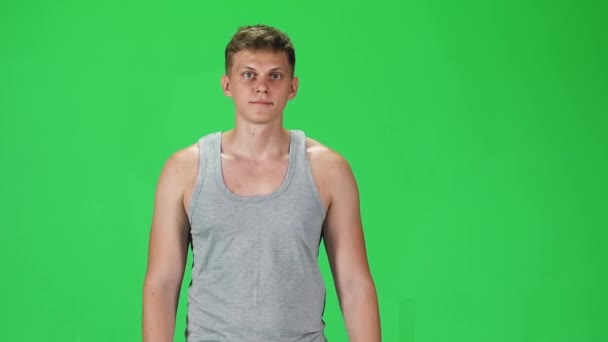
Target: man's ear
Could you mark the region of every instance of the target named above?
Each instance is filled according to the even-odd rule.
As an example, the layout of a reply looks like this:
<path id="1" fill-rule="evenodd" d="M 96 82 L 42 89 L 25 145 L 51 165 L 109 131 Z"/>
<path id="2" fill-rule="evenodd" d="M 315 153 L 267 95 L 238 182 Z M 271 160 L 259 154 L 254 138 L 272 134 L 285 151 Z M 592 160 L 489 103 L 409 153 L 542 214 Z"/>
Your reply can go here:
<path id="1" fill-rule="evenodd" d="M 299 84 L 299 80 L 298 78 L 294 76 L 291 81 L 291 88 L 290 90 L 288 99 L 290 100 L 294 98 L 297 94 L 297 92 Z"/>
<path id="2" fill-rule="evenodd" d="M 221 82 L 222 89 L 225 95 L 231 97 L 232 95 L 230 88 L 230 81 L 227 75 L 222 75 L 220 84 Z"/>

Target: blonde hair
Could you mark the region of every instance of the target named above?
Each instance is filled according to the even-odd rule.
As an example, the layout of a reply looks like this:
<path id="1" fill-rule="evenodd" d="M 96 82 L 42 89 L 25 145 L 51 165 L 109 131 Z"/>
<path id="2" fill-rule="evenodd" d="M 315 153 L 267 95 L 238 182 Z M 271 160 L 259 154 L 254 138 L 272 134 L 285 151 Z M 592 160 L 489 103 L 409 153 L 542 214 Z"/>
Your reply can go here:
<path id="1" fill-rule="evenodd" d="M 275 28 L 260 24 L 256 25 L 240 27 L 236 33 L 232 37 L 225 50 L 225 71 L 228 75 L 233 63 L 233 55 L 242 50 L 269 50 L 275 52 L 285 52 L 291 67 L 291 73 L 293 77 L 295 69 L 295 50 L 289 37 L 283 32 Z"/>

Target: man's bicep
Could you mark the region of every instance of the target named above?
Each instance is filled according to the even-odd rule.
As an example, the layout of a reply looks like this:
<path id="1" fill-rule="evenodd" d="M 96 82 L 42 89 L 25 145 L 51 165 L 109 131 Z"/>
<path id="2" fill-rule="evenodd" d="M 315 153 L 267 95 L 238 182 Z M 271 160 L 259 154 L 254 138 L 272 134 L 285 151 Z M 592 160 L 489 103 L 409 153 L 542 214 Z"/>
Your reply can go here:
<path id="1" fill-rule="evenodd" d="M 365 281 L 370 278 L 360 213 L 359 194 L 355 179 L 349 166 L 345 160 L 340 160 L 337 164 L 336 170 L 332 177 L 332 190 L 331 201 L 324 227 L 324 240 L 333 275 L 339 294 L 349 291 L 361 281 Z"/>
<path id="2" fill-rule="evenodd" d="M 182 164 L 177 158 L 173 157 L 167 161 L 159 179 L 155 196 L 153 217 L 149 240 L 148 261 L 148 267 L 146 275 L 146 281 L 162 287 L 169 287 L 175 291 L 181 284 L 187 255 L 189 222 L 182 202 L 183 194 L 184 174 Z"/>

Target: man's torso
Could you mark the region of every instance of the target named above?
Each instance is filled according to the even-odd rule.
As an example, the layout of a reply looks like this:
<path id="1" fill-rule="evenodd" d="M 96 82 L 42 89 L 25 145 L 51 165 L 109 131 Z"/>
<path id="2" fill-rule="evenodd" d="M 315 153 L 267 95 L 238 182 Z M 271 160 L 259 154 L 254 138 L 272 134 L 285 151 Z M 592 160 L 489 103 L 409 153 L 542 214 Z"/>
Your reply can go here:
<path id="1" fill-rule="evenodd" d="M 288 164 L 288 155 L 280 160 L 260 161 L 255 162 L 243 160 L 237 161 L 229 155 L 221 154 L 222 173 L 225 184 L 235 195 L 246 196 L 256 196 L 269 194 L 279 187 L 285 177 Z M 330 203 L 330 190 L 327 183 L 326 167 L 323 154 L 329 151 L 325 146 L 310 138 L 306 138 L 307 155 L 315 183 L 326 212 Z M 185 186 L 184 187 L 182 201 L 185 213 L 190 206 L 192 194 L 194 190 L 198 173 L 199 149 L 197 143 L 185 148 L 187 159 L 185 171 L 183 178 Z"/>

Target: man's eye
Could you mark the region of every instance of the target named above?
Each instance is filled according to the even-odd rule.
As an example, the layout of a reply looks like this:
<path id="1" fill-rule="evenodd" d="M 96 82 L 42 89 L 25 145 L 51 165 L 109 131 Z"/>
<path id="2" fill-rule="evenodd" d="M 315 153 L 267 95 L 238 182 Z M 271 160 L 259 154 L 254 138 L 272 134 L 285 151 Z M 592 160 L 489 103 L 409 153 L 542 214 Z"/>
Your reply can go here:
<path id="1" fill-rule="evenodd" d="M 246 72 L 242 74 L 244 75 L 243 76 L 246 78 L 253 78 L 254 74 L 251 72 Z"/>
<path id="2" fill-rule="evenodd" d="M 271 78 L 277 80 L 281 78 L 281 75 L 277 73 L 273 74 L 272 75 L 271 77 L 273 77 Z"/>

